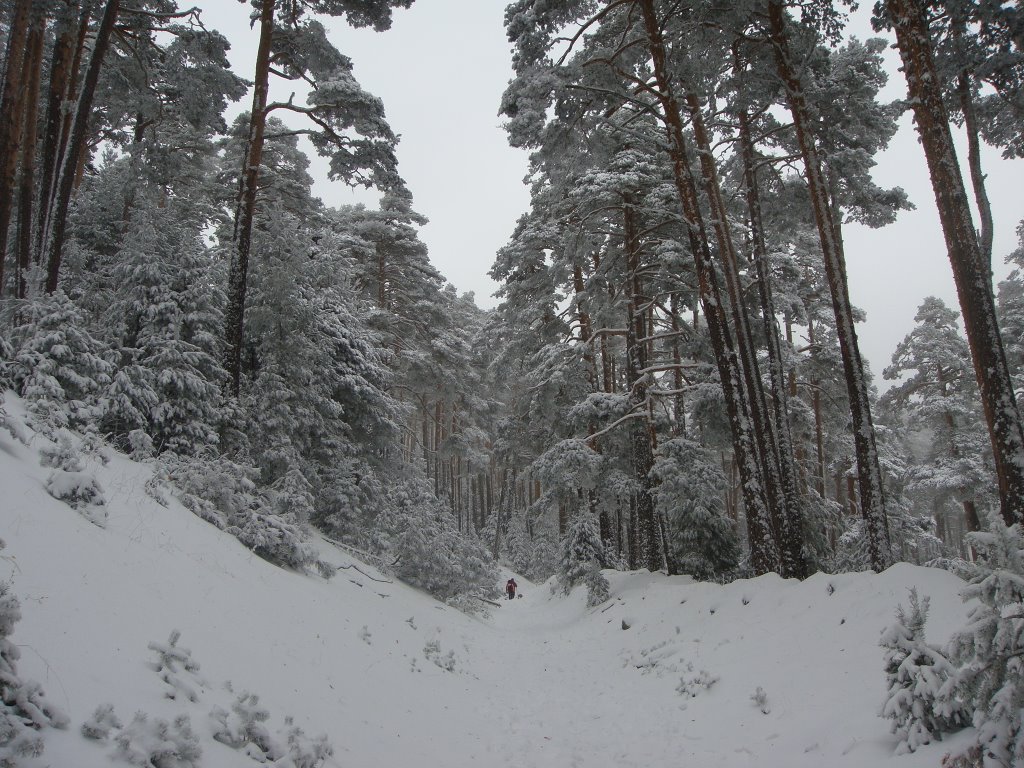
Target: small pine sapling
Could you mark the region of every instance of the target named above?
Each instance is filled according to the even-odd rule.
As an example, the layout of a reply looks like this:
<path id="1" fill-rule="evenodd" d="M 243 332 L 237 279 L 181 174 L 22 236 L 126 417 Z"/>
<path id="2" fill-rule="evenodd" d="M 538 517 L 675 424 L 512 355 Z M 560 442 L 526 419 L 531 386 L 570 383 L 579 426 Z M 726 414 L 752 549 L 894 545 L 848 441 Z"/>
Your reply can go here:
<path id="1" fill-rule="evenodd" d="M 454 652 L 450 650 L 447 654 L 442 654 L 439 640 L 433 639 L 426 642 L 423 651 L 426 658 L 438 667 L 452 673 L 456 667 L 456 662 Z"/>
<path id="2" fill-rule="evenodd" d="M 958 668 L 957 692 L 972 713 L 973 724 L 977 731 L 977 743 L 986 757 L 986 766 L 1024 766 L 1024 612 L 1024 540 L 1019 523 L 1008 528 L 997 514 L 991 514 L 986 531 L 968 535 L 969 542 L 979 554 L 978 574 L 961 593 L 964 599 L 978 602 L 969 612 L 967 626 L 954 635 L 949 644 L 949 658 Z"/>
<path id="3" fill-rule="evenodd" d="M 123 724 L 115 714 L 113 704 L 107 703 L 98 706 L 89 720 L 83 723 L 80 729 L 82 736 L 91 740 L 105 742 L 109 739 L 111 732 L 123 729 Z"/>
<path id="4" fill-rule="evenodd" d="M 245 748 L 249 745 L 254 745 L 263 754 L 270 753 L 272 740 L 265 723 L 269 720 L 270 712 L 261 706 L 258 695 L 243 691 L 233 703 L 229 712 L 220 707 L 216 707 L 209 713 L 214 739 L 236 750 Z"/>
<path id="5" fill-rule="evenodd" d="M 770 714 L 771 708 L 766 691 L 762 687 L 758 686 L 750 698 L 751 700 L 759 709 L 765 715 Z"/>
<path id="6" fill-rule="evenodd" d="M 39 452 L 41 466 L 49 467 L 68 472 L 81 472 L 84 468 L 80 454 L 73 442 L 72 434 L 67 429 L 58 429 L 53 444 L 42 447 Z"/>
<path id="7" fill-rule="evenodd" d="M 955 670 L 941 650 L 925 642 L 924 631 L 929 605 L 929 597 L 920 598 L 915 588 L 910 590 L 910 613 L 901 605 L 896 609 L 896 621 L 887 628 L 881 637 L 880 644 L 885 650 L 885 664 L 888 692 L 880 712 L 881 717 L 892 720 L 891 729 L 898 739 L 897 754 L 911 752 L 964 725 L 965 718 L 962 705 L 953 694 Z"/>
<path id="8" fill-rule="evenodd" d="M 719 677 L 712 674 L 705 670 L 701 670 L 693 675 L 693 663 L 687 663 L 687 672 L 691 674 L 682 676 L 676 690 L 681 695 L 693 698 L 705 691 L 710 690 L 713 685 L 719 681 Z"/>
<path id="9" fill-rule="evenodd" d="M 196 735 L 192 730 L 188 715 L 180 715 L 170 723 L 162 719 L 149 720 L 145 713 L 138 712 L 130 724 L 119 731 L 114 740 L 117 746 L 115 756 L 139 768 L 171 766 L 175 768 L 198 768 L 202 752 Z"/>
<path id="10" fill-rule="evenodd" d="M 102 528 L 106 525 L 107 515 L 102 488 L 93 476 L 85 472 L 68 472 L 61 470 L 54 470 L 47 479 L 45 489 L 51 496 L 66 503 L 92 523 Z"/>
<path id="11" fill-rule="evenodd" d="M 195 688 L 182 679 L 183 674 L 188 674 L 196 685 L 202 689 L 202 683 L 198 679 L 199 663 L 192 658 L 191 650 L 178 647 L 177 643 L 180 638 L 180 631 L 173 630 L 166 644 L 154 642 L 148 643 L 148 648 L 157 653 L 157 661 L 148 664 L 168 686 L 169 690 L 165 691 L 165 696 L 175 701 L 180 696 L 191 702 L 197 702 L 199 697 Z"/>

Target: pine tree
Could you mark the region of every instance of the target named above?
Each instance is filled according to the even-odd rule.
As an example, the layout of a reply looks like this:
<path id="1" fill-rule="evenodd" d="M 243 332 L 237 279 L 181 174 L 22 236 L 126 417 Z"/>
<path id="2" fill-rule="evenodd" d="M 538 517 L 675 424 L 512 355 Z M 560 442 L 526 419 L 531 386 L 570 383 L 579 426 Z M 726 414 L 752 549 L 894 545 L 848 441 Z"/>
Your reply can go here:
<path id="1" fill-rule="evenodd" d="M 910 752 L 963 726 L 965 718 L 961 703 L 950 693 L 956 678 L 955 668 L 939 649 L 926 643 L 924 633 L 929 604 L 929 597 L 919 598 L 916 587 L 909 592 L 910 614 L 901 605 L 896 610 L 896 621 L 885 630 L 879 642 L 885 650 L 885 666 L 888 688 L 887 696 L 879 715 L 893 721 L 891 727 L 898 740 L 897 754 Z"/>

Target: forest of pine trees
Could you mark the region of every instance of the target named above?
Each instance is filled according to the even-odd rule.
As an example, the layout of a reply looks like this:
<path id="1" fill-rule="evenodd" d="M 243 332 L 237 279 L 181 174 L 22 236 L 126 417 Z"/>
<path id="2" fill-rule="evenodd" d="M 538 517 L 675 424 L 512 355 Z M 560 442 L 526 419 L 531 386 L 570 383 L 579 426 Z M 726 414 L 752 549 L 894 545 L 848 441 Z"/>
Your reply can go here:
<path id="1" fill-rule="evenodd" d="M 251 0 L 251 31 L 259 46 L 247 72 L 231 71 L 228 37 L 204 24 L 201 12 L 171 0 L 11 0 L 0 6 L 0 384 L 28 400 L 39 430 L 81 430 L 157 466 L 191 508 L 269 559 L 296 568 L 314 564 L 304 540 L 309 528 L 386 559 L 400 576 L 446 599 L 487 592 L 498 560 L 537 580 L 559 572 L 566 588 L 585 582 L 598 602 L 606 589 L 599 568 L 640 568 L 718 581 L 771 572 L 800 579 L 818 571 L 883 569 L 897 561 L 952 566 L 977 556 L 965 534 L 983 529 L 994 513 L 1008 526 L 1024 520 L 1024 429 L 1016 399 L 1024 383 L 1024 252 L 993 254 L 993 221 L 979 147 L 988 143 L 1010 159 L 1024 155 L 1024 13 L 1017 4 L 888 0 L 874 6 L 875 28 L 895 36 L 908 86 L 907 101 L 882 102 L 884 41 L 851 39 L 839 3 L 514 0 L 505 13 L 515 73 L 499 103 L 511 145 L 529 150 L 531 204 L 492 263 L 500 304 L 489 312 L 457 292 L 431 264 L 418 230 L 425 222 L 401 176 L 383 103 L 356 82 L 352 61 L 330 41 L 325 19 L 383 32 L 412 0 Z M 910 109 L 927 159 L 960 306 L 928 297 L 876 383 L 857 346 L 858 309 L 847 280 L 842 227 L 850 221 L 883 228 L 909 207 L 933 204 L 873 183 L 871 168 Z M 307 146 L 324 159 L 334 182 L 376 190 L 380 205 L 328 207 L 313 195 Z M 1016 268 L 993 287 L 992 260 L 1005 257 Z M 967 157 L 958 157 L 952 131 L 966 134 Z"/>

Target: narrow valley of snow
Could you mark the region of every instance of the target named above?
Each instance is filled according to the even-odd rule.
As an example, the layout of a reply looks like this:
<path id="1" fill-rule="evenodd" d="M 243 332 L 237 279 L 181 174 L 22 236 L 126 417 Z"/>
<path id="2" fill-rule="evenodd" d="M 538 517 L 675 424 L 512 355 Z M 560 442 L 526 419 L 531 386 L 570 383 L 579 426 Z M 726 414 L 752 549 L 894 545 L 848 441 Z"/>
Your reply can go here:
<path id="1" fill-rule="evenodd" d="M 895 741 L 877 712 L 885 690 L 879 634 L 913 585 L 932 599 L 928 637 L 939 642 L 964 621 L 958 578 L 942 571 L 899 565 L 875 574 L 817 575 L 801 583 L 768 576 L 723 586 L 656 574 L 609 572 L 611 601 L 588 610 L 582 589 L 568 596 L 518 578 L 522 598 L 487 606 L 487 615 L 468 616 L 388 577 L 325 541 L 318 541 L 323 558 L 338 569 L 333 579 L 283 570 L 265 562 L 170 498 L 164 507 L 144 491 L 154 469 L 110 451 L 108 462 L 89 457 L 84 471 L 97 480 L 106 500 L 96 524 L 45 491 L 50 470 L 38 461 L 44 437 L 23 429 L 27 445 L 0 430 L 0 580 L 10 581 L 23 615 L 11 638 L 21 651 L 17 672 L 42 684 L 48 698 L 71 718 L 67 730 L 45 730 L 46 753 L 25 765 L 82 768 L 127 764 L 114 738 L 87 741 L 79 730 L 100 705 L 110 704 L 125 733 L 137 712 L 171 724 L 183 714 L 202 751 L 194 766 L 245 768 L 268 758 L 255 747 L 224 744 L 224 723 L 240 723 L 254 693 L 270 717 L 261 725 L 276 743 L 313 744 L 322 733 L 334 749 L 323 765 L 360 767 L 529 768 L 713 765 L 717 768 L 848 768 L 937 766 L 950 744 L 935 744 L 905 756 L 893 756 Z M 179 668 L 162 680 L 153 665 L 176 631 L 199 669 Z M 10 399 L 4 407 L 19 424 L 21 403 Z"/>

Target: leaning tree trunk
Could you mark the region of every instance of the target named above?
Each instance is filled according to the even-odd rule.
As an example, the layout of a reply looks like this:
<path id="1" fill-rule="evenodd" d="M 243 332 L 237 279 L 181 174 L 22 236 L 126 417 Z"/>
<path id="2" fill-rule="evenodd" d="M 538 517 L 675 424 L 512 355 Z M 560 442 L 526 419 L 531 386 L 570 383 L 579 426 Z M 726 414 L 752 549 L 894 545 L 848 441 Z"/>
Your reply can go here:
<path id="1" fill-rule="evenodd" d="M 92 50 L 80 91 L 55 184 L 56 193 L 52 205 L 52 211 L 45 213 L 50 231 L 47 236 L 48 244 L 47 274 L 45 284 L 45 291 L 50 294 L 57 290 L 61 258 L 66 230 L 66 222 L 77 171 L 85 155 L 88 123 L 100 72 L 120 8 L 120 0 L 108 0 L 96 31 Z"/>
<path id="2" fill-rule="evenodd" d="M 248 273 L 257 196 L 257 188 L 263 148 L 269 87 L 270 51 L 273 34 L 275 0 L 262 0 L 260 21 L 260 39 L 256 62 L 253 103 L 251 112 L 248 138 L 242 171 L 235 225 L 235 239 L 237 250 L 229 269 L 225 335 L 226 347 L 225 368 L 229 374 L 233 393 L 237 395 L 240 387 L 241 359 L 244 336 L 244 313 Z"/>
<path id="3" fill-rule="evenodd" d="M 884 492 L 867 387 L 867 379 L 859 349 L 849 294 L 844 256 L 828 194 L 828 187 L 812 132 L 811 122 L 801 80 L 791 61 L 783 6 L 778 2 L 770 2 L 768 7 L 771 35 L 778 74 L 783 83 L 805 169 L 805 175 L 820 239 L 835 318 L 850 406 L 857 463 L 862 516 L 865 522 L 871 567 L 879 572 L 893 563 L 884 496 Z"/>
<path id="4" fill-rule="evenodd" d="M 669 80 L 664 42 L 652 0 L 640 0 L 648 46 L 667 135 L 675 185 L 688 225 L 688 235 L 697 273 L 700 303 L 705 316 L 723 390 L 733 441 L 735 460 L 739 470 L 747 522 L 751 569 L 759 574 L 780 569 L 780 561 L 757 459 L 756 448 L 738 362 L 729 332 L 717 275 L 711 257 L 705 225 L 699 204 L 696 186 L 688 160 L 680 110 Z"/>
<path id="5" fill-rule="evenodd" d="M 6 258 L 9 225 L 16 191 L 17 162 L 19 153 L 24 99 L 24 70 L 28 33 L 33 0 L 20 0 L 15 7 L 8 36 L 2 92 L 0 96 L 0 296 L 4 287 L 4 266 Z"/>
<path id="6" fill-rule="evenodd" d="M 916 0 L 887 0 L 886 5 L 894 25 L 918 132 L 925 153 L 942 228 L 953 273 L 996 464 L 1002 517 L 1007 525 L 1024 522 L 1024 432 L 997 322 L 990 267 L 983 253 L 973 225 L 970 207 L 953 142 L 923 5 Z"/>

